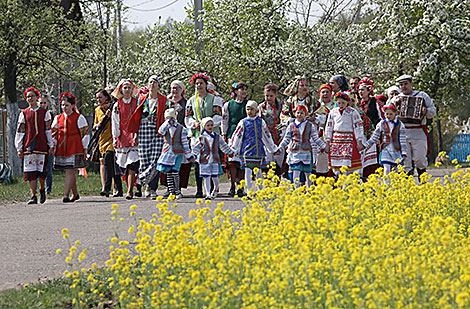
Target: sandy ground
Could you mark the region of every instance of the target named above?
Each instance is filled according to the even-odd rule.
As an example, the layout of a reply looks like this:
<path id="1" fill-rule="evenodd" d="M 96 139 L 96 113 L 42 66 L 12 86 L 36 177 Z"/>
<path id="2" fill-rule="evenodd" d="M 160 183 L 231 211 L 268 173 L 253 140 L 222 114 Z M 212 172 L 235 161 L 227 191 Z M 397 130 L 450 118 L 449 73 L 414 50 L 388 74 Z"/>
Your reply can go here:
<path id="1" fill-rule="evenodd" d="M 131 205 L 137 204 L 137 216 L 149 221 L 156 210 L 156 202 L 143 198 L 136 198 L 130 201 L 120 198 L 89 197 L 83 197 L 75 203 L 63 204 L 61 200 L 49 200 L 43 205 L 12 204 L 0 205 L 0 290 L 18 287 L 23 285 L 61 276 L 65 270 L 69 270 L 69 266 L 65 263 L 65 259 L 68 254 L 68 246 L 61 233 L 62 228 L 68 228 L 71 241 L 80 240 L 82 245 L 78 249 L 87 248 L 88 254 L 81 267 L 89 267 L 93 262 L 101 266 L 108 259 L 110 243 L 106 240 L 114 236 L 115 229 L 118 233 L 121 239 L 129 239 L 127 232 L 128 227 L 135 222 L 129 215 Z M 206 205 L 196 206 L 194 196 L 195 188 L 183 189 L 184 198 L 178 201 L 178 206 L 173 209 L 175 213 L 187 218 L 190 210 L 196 207 L 206 207 Z M 214 210 L 218 202 L 224 202 L 224 209 L 237 210 L 241 209 L 245 206 L 241 201 L 228 197 L 229 183 L 221 183 L 221 194 L 209 207 Z M 119 209 L 124 220 L 119 227 L 113 229 L 113 222 L 111 218 L 112 204 L 119 204 Z M 442 177 L 454 171 L 438 169 L 428 171 L 436 178 Z M 58 248 L 63 249 L 60 255 L 55 254 Z M 163 195 L 163 190 L 158 192 Z"/>

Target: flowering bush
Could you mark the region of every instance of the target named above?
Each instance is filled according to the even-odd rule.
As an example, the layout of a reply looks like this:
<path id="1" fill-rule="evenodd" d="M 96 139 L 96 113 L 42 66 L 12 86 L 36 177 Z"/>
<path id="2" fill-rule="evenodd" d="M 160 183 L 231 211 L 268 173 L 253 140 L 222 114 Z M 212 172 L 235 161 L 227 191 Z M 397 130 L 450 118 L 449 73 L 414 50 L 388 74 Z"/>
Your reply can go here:
<path id="1" fill-rule="evenodd" d="M 470 303 L 470 247 L 469 236 L 470 172 L 461 170 L 440 180 L 419 185 L 404 173 L 369 177 L 369 182 L 361 184 L 357 175 L 342 176 L 337 180 L 321 178 L 314 179 L 315 186 L 295 189 L 272 174 L 262 181 L 263 188 L 248 202 L 243 211 L 229 212 L 220 202 L 213 213 L 207 208 L 191 210 L 187 221 L 172 212 L 171 201 L 161 201 L 158 205 L 159 212 L 149 221 L 138 219 L 128 230 L 135 238 L 133 244 L 113 238 L 110 257 L 104 268 L 66 274 L 75 278 L 73 287 L 76 291 L 76 302 L 83 304 L 113 302 L 123 307 L 316 307 L 434 307 L 439 306 L 468 307 Z M 136 206 L 132 206 L 131 216 L 135 216 Z M 114 205 L 113 216 L 119 215 Z"/>

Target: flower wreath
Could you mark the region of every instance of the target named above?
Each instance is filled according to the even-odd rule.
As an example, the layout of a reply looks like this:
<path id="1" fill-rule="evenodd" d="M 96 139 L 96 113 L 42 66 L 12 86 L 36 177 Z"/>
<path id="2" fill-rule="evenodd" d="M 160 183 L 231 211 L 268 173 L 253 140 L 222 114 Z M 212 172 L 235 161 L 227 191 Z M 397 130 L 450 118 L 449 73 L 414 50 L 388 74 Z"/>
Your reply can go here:
<path id="1" fill-rule="evenodd" d="M 63 101 L 62 100 L 63 97 L 67 98 L 67 100 L 69 103 L 76 104 L 76 98 L 72 93 L 64 92 L 66 93 L 61 93 L 59 97 L 59 101 Z"/>
<path id="2" fill-rule="evenodd" d="M 341 98 L 349 102 L 353 101 L 351 99 L 351 98 L 347 92 L 336 92 L 334 96 L 334 100 L 338 100 L 336 99 Z"/>
<path id="3" fill-rule="evenodd" d="M 208 81 L 209 83 L 210 78 L 207 74 L 206 72 L 202 73 L 197 73 L 192 76 L 190 80 L 190 83 L 193 84 L 193 83 L 196 79 L 201 78 L 205 80 L 207 84 Z"/>
<path id="4" fill-rule="evenodd" d="M 24 95 L 23 93 L 25 100 L 26 98 L 26 94 L 31 91 L 35 92 L 36 95 L 39 99 L 40 95 L 40 92 L 36 89 L 34 87 L 30 87 L 28 88 L 24 91 Z"/>

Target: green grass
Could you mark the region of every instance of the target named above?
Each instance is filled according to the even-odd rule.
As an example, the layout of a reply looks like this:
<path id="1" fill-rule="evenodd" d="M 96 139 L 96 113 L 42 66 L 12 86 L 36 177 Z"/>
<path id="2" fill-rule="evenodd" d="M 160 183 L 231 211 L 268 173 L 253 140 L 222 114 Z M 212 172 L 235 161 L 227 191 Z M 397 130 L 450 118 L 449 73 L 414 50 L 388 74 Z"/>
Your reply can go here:
<path id="1" fill-rule="evenodd" d="M 29 182 L 25 182 L 22 177 L 14 177 L 12 184 L 0 184 L 0 203 L 24 202 L 30 199 Z M 101 190 L 101 184 L 100 175 L 90 171 L 86 179 L 82 176 L 77 176 L 77 187 L 80 195 L 98 195 Z M 52 191 L 48 198 L 59 198 L 64 196 L 65 172 L 61 171 L 54 171 L 53 176 L 53 180 Z"/>
<path id="2" fill-rule="evenodd" d="M 13 289 L 2 291 L 0 293 L 0 308 L 71 308 L 73 297 L 70 287 L 72 280 L 65 278 L 60 278 L 46 281 L 31 285 L 18 289 Z"/>

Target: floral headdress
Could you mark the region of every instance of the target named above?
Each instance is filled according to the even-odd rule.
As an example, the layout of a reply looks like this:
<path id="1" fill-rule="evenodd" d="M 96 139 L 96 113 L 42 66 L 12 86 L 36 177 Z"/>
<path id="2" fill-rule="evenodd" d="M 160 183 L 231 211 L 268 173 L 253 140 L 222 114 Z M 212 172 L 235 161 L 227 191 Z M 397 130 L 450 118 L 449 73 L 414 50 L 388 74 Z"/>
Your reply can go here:
<path id="1" fill-rule="evenodd" d="M 334 99 L 335 101 L 340 98 L 341 98 L 349 102 L 352 102 L 352 100 L 348 93 L 346 92 L 337 92 L 336 94 L 335 92 Z"/>
<path id="2" fill-rule="evenodd" d="M 72 104 L 76 104 L 76 98 L 72 93 L 64 92 L 65 93 L 61 93 L 59 97 L 59 101 L 62 101 L 63 97 L 67 98 L 67 101 Z"/>
<path id="3" fill-rule="evenodd" d="M 232 85 L 231 90 L 231 97 L 234 98 L 236 97 L 236 90 L 237 90 L 244 87 L 247 88 L 248 88 L 248 85 L 244 82 L 239 81 L 241 82 L 236 82 Z"/>
<path id="4" fill-rule="evenodd" d="M 30 87 L 28 88 L 24 91 L 24 95 L 23 93 L 25 100 L 26 98 L 26 94 L 31 91 L 35 92 L 36 96 L 39 97 L 40 97 L 40 92 L 36 89 L 34 87 Z"/>
<path id="5" fill-rule="evenodd" d="M 210 79 L 210 78 L 207 74 L 206 72 L 202 73 L 197 73 L 192 76 L 190 80 L 190 83 L 193 84 L 193 83 L 196 79 L 200 78 L 206 81 L 206 83 L 208 83 Z"/>

